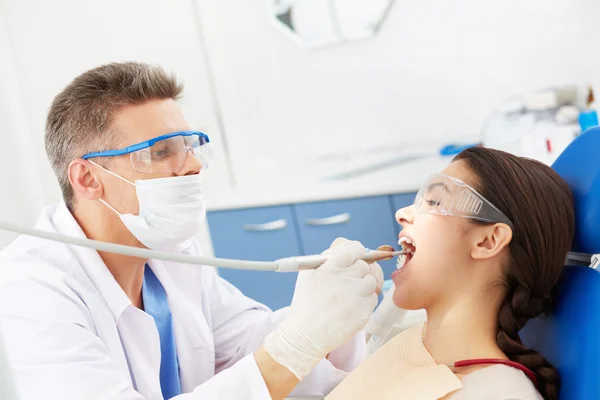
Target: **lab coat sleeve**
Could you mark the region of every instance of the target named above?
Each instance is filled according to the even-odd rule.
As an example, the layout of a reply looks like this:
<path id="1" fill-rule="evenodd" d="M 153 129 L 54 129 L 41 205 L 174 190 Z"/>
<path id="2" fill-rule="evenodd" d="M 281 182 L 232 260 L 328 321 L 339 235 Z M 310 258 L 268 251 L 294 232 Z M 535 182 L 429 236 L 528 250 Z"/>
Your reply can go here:
<path id="1" fill-rule="evenodd" d="M 368 355 L 368 350 L 366 342 L 366 335 L 364 331 L 360 331 L 354 338 L 344 345 L 337 349 L 331 352 L 327 358 L 334 367 L 342 371 L 349 372 L 353 371 Z"/>
<path id="2" fill-rule="evenodd" d="M 8 359 L 15 375 L 17 390 L 23 400 L 51 399 L 70 400 L 93 399 L 128 400 L 144 400 L 145 398 L 134 389 L 128 369 L 116 364 L 103 343 L 95 334 L 92 322 L 85 305 L 70 289 L 27 280 L 21 280 L 0 286 L 0 324 L 4 336 Z M 269 400 L 270 396 L 252 353 L 232 367 L 195 388 L 192 392 L 176 396 L 175 400 L 209 400 L 232 399 Z M 159 393 L 156 398 L 162 398 Z"/>
<path id="3" fill-rule="evenodd" d="M 192 393 L 177 396 L 171 400 L 198 400 L 237 399 L 260 400 L 271 400 L 271 397 L 254 358 L 253 354 L 249 354 L 231 367 L 219 373 L 193 390 Z"/>
<path id="4" fill-rule="evenodd" d="M 215 274 L 211 278 L 207 292 L 211 294 L 211 317 L 215 347 L 216 373 L 224 371 L 254 352 L 262 345 L 267 334 L 277 327 L 287 312 L 287 308 L 273 312 L 265 306 L 245 296 L 237 288 Z M 366 345 L 363 334 L 359 334 L 345 345 L 329 354 L 329 360 L 324 360 L 318 364 L 311 374 L 303 379 L 292 394 L 299 396 L 322 396 L 328 393 L 351 371 L 366 357 Z M 243 362 L 255 364 L 254 357 Z"/>

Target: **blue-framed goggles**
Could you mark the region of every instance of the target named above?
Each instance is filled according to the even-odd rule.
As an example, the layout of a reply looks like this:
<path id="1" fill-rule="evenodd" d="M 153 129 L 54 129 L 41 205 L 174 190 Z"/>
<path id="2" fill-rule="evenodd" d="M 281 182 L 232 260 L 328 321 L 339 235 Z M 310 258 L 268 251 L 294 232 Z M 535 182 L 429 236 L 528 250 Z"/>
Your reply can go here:
<path id="1" fill-rule="evenodd" d="M 189 130 L 191 131 L 179 131 L 159 136 L 150 140 L 138 143 L 121 149 L 100 151 L 86 154 L 81 158 L 86 159 L 101 157 L 112 157 L 125 155 L 129 154 L 132 166 L 134 170 L 140 173 L 150 174 L 157 173 L 177 173 L 183 168 L 188 152 L 191 153 L 198 158 L 204 168 L 208 167 L 209 162 L 210 150 L 208 144 L 210 141 L 208 136 L 202 132 Z"/>

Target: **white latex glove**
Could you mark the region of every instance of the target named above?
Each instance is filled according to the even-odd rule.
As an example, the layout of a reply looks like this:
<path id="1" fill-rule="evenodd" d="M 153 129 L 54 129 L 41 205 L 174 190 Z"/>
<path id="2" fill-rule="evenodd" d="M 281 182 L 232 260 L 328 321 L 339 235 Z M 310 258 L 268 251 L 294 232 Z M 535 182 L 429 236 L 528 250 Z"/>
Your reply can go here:
<path id="1" fill-rule="evenodd" d="M 386 293 L 382 301 L 370 318 L 365 328 L 368 338 L 375 336 L 381 338 L 386 336 L 395 325 L 402 323 L 406 315 L 407 311 L 396 306 L 393 299 L 395 288 L 394 284 Z"/>
<path id="2" fill-rule="evenodd" d="M 377 293 L 381 288 L 383 273 L 377 264 L 370 265 L 356 258 L 366 253 L 366 249 L 360 243 L 338 238 L 324 254 L 328 254 L 329 258 L 324 264 L 311 273 L 305 275 L 306 279 L 296 288 L 290 309 L 281 325 L 265 339 L 264 347 L 274 360 L 287 368 L 300 379 L 306 376 L 328 353 L 344 344 L 365 326 L 377 303 Z"/>
<path id="3" fill-rule="evenodd" d="M 318 269 L 306 269 L 298 272 L 295 288 L 294 295 L 292 302 L 293 303 L 296 296 L 311 290 L 306 288 L 306 286 L 311 284 L 311 275 Z M 377 295 L 381 292 L 384 282 L 384 275 L 383 271 L 378 263 L 374 262 L 369 264 L 370 270 L 370 274 L 375 277 L 377 285 Z M 331 254 L 332 249 L 336 248 L 348 243 L 355 243 L 362 246 L 359 242 L 353 242 L 344 238 L 337 238 L 332 244 L 329 249 L 322 253 L 325 254 Z M 388 246 L 382 246 L 377 250 L 390 251 L 394 251 L 394 249 Z"/>

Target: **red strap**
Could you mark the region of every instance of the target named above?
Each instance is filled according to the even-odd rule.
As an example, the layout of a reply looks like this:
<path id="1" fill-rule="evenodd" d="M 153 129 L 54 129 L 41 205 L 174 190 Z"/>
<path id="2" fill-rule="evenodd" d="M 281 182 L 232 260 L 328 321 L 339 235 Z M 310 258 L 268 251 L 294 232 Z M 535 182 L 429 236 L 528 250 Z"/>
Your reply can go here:
<path id="1" fill-rule="evenodd" d="M 523 365 L 509 360 L 499 359 L 491 359 L 485 358 L 483 359 L 475 359 L 458 361 L 453 364 L 454 367 L 464 367 L 476 365 L 493 364 L 497 364 L 506 365 L 520 370 L 525 373 L 528 377 L 533 383 L 536 389 L 538 385 L 537 378 L 534 372 L 528 368 Z"/>

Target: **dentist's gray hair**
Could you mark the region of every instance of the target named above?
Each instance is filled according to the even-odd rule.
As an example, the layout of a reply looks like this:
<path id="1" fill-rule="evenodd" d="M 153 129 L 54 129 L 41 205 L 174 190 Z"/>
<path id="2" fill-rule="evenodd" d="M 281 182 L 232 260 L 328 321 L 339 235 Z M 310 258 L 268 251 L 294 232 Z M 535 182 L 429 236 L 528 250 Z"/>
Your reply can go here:
<path id="1" fill-rule="evenodd" d="M 48 112 L 45 131 L 45 143 L 46 153 L 56 175 L 62 192 L 63 198 L 69 208 L 73 209 L 74 193 L 68 178 L 68 168 L 71 161 L 91 152 L 112 149 L 117 141 L 118 133 L 111 129 L 112 121 L 122 106 L 142 104 L 150 100 L 161 99 L 178 99 L 183 90 L 183 85 L 172 75 L 168 74 L 160 67 L 134 62 L 107 64 L 88 71 L 75 78 L 63 91 L 56 96 Z"/>

